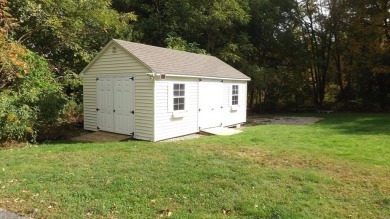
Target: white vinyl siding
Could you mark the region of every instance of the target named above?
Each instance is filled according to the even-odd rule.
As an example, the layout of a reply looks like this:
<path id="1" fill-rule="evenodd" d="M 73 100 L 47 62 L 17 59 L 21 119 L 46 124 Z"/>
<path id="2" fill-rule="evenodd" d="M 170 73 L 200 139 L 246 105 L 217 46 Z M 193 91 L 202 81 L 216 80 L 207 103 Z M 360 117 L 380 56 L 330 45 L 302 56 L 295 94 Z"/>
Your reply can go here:
<path id="1" fill-rule="evenodd" d="M 168 77 L 168 80 L 155 80 L 155 117 L 155 132 L 154 141 L 157 141 L 190 134 L 199 132 L 199 107 L 198 103 L 199 99 L 199 79 L 193 78 L 195 79 L 176 77 Z M 222 106 L 221 110 L 222 126 L 229 126 L 239 124 L 246 122 L 246 105 L 247 83 L 244 81 L 224 81 L 221 86 L 222 90 Z M 173 87 L 175 83 L 178 84 L 182 83 L 185 84 L 185 109 L 183 112 L 183 117 L 178 118 L 174 118 L 173 115 L 175 112 L 173 109 Z M 236 112 L 231 110 L 232 85 L 238 85 L 238 103 Z M 209 92 L 216 92 L 211 87 Z"/>
<path id="2" fill-rule="evenodd" d="M 175 78 L 175 79 L 170 78 L 169 80 L 155 80 L 155 87 L 155 134 L 154 141 L 159 141 L 161 140 L 180 136 L 198 132 L 198 80 L 196 79 Z M 184 94 L 185 104 L 185 109 L 180 111 L 181 117 L 175 119 L 173 114 L 177 112 L 173 110 L 174 100 L 173 90 L 174 84 L 184 84 L 185 90 Z"/>
<path id="3" fill-rule="evenodd" d="M 96 110 L 97 106 L 96 101 L 96 78 L 101 77 L 121 77 L 134 76 L 135 84 L 135 132 L 134 138 L 144 140 L 153 140 L 153 81 L 145 74 L 151 71 L 130 54 L 114 43 L 110 43 L 99 55 L 100 55 L 89 67 L 84 73 L 83 83 L 84 101 L 84 127 L 86 130 L 97 131 L 97 115 Z M 112 47 L 116 46 L 116 51 L 114 54 Z"/>

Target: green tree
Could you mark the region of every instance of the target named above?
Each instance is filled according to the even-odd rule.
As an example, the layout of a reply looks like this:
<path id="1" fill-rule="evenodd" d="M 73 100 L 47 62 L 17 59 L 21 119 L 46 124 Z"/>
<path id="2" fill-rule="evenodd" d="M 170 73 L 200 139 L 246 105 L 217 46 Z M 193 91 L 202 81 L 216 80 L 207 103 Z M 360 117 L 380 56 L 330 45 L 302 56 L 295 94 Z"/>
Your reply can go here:
<path id="1" fill-rule="evenodd" d="M 120 14 L 116 11 L 110 8 L 111 0 L 90 1 L 68 0 L 12 0 L 10 6 L 15 17 L 19 19 L 20 27 L 13 32 L 13 37 L 21 42 L 30 49 L 47 58 L 53 66 L 61 73 L 68 71 L 79 73 L 106 42 L 107 43 L 110 39 L 118 37 L 123 38 L 129 37 L 129 29 L 128 22 L 136 18 L 131 14 Z"/>

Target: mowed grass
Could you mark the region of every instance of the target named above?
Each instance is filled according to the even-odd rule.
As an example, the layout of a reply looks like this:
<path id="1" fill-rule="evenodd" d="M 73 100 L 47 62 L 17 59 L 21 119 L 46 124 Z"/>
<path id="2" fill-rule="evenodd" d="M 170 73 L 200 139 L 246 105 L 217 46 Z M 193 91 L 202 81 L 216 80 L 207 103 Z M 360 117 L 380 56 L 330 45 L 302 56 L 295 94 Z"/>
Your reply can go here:
<path id="1" fill-rule="evenodd" d="M 0 150 L 0 207 L 35 218 L 155 218 L 164 217 L 177 218 L 390 218 L 390 114 L 332 114 L 324 115 L 325 119 L 315 124 L 307 126 L 266 125 L 248 127 L 242 134 L 226 137 L 208 137 L 172 143 L 153 143 L 137 141 L 108 143 L 103 144 L 91 143 L 54 142 L 37 146 L 4 150 Z"/>

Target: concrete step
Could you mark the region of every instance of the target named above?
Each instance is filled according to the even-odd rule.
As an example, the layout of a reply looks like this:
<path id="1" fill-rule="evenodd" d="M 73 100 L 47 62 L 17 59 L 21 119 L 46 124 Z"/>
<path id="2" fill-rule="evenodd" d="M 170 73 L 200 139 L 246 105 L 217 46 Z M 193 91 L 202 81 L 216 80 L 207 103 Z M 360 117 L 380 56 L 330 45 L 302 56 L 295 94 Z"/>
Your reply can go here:
<path id="1" fill-rule="evenodd" d="M 215 127 L 213 128 L 201 129 L 201 132 L 208 133 L 206 134 L 218 135 L 225 136 L 237 134 L 242 132 L 243 131 L 234 128 L 222 127 Z"/>

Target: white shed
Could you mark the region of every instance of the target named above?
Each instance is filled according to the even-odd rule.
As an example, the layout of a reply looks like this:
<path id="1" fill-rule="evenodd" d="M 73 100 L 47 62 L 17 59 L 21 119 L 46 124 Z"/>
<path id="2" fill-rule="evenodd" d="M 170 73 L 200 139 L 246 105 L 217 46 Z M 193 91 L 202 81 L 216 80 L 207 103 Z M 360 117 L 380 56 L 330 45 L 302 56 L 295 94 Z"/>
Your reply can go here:
<path id="1" fill-rule="evenodd" d="M 151 141 L 158 141 L 175 137 L 196 133 L 203 129 L 222 126 L 231 126 L 246 122 L 247 83 L 250 78 L 224 62 L 213 56 L 197 54 L 141 44 L 119 40 L 111 40 L 103 49 L 81 73 L 83 77 L 84 107 L 84 129 L 94 131 L 103 131 L 131 135 L 136 139 Z"/>

